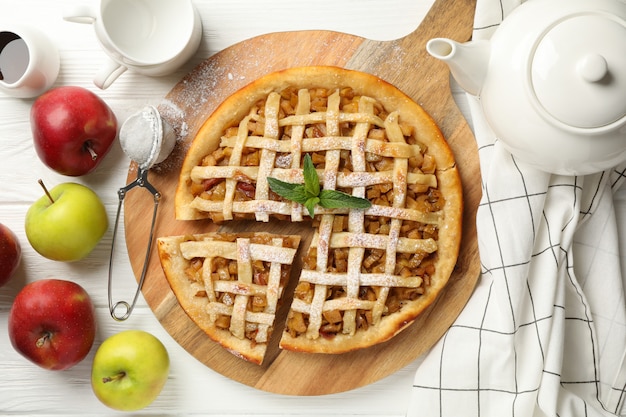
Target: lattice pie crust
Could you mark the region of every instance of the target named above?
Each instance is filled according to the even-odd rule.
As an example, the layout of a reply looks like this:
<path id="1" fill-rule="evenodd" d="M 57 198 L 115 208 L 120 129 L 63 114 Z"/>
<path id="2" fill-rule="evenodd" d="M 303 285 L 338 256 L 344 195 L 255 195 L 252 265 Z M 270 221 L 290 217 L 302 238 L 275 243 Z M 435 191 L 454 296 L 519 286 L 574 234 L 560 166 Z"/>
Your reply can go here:
<path id="1" fill-rule="evenodd" d="M 421 107 L 393 86 L 369 74 L 332 67 L 302 67 L 271 74 L 250 84 L 223 102 L 202 126 L 189 149 L 181 171 L 176 197 L 176 217 L 181 220 L 209 218 L 216 222 L 246 219 L 268 222 L 272 218 L 312 225 L 316 230 L 311 246 L 306 253 L 280 345 L 284 349 L 308 352 L 340 353 L 373 345 L 389 339 L 406 327 L 430 304 L 444 287 L 456 262 L 461 238 L 462 190 L 453 155 L 437 126 Z M 311 155 L 323 188 L 340 190 L 371 200 L 372 208 L 361 210 L 315 208 L 314 222 L 300 204 L 285 200 L 269 190 L 267 176 L 288 182 L 303 183 L 302 160 L 306 153 Z M 210 311 L 198 311 L 197 316 L 210 315 Z M 190 301 L 179 296 L 182 306 Z"/>
<path id="2" fill-rule="evenodd" d="M 260 233 L 233 234 L 217 232 L 190 236 L 163 237 L 156 239 L 163 269 L 178 300 L 182 300 L 183 309 L 211 338 L 233 353 L 251 362 L 261 364 L 265 355 L 267 344 L 272 333 L 275 316 L 285 285 L 289 278 L 290 269 L 301 237 Z"/>

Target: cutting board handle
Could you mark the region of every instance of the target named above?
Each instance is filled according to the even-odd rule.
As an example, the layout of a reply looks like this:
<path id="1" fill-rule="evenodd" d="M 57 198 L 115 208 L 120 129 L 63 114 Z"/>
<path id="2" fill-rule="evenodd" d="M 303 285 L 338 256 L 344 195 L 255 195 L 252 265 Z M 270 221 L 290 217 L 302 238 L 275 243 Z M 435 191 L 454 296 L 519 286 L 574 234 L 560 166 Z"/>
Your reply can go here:
<path id="1" fill-rule="evenodd" d="M 477 0 L 435 0 L 429 11 L 415 31 L 406 36 L 410 39 L 415 38 L 447 37 L 452 36 L 458 41 L 468 41 L 471 37 L 474 17 L 476 8 Z"/>

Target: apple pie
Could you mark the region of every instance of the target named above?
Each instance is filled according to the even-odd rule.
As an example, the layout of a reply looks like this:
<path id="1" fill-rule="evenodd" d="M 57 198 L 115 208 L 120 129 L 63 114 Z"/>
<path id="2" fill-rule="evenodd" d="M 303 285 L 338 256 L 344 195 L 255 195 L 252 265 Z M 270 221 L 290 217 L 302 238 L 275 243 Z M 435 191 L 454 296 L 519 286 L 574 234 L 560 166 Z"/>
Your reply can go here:
<path id="1" fill-rule="evenodd" d="M 286 283 L 289 278 L 291 266 L 300 241 L 300 236 L 281 235 L 266 233 L 248 233 L 236 234 L 220 232 L 193 235 L 161 237 L 157 239 L 159 257 L 166 277 L 179 303 L 191 319 L 212 339 L 237 356 L 257 364 L 262 364 L 273 329 L 276 311 Z"/>
<path id="2" fill-rule="evenodd" d="M 316 230 L 305 255 L 280 343 L 281 348 L 305 352 L 339 353 L 367 347 L 387 340 L 408 326 L 437 296 L 444 287 L 455 265 L 460 245 L 463 202 L 460 179 L 452 152 L 432 118 L 416 103 L 392 85 L 370 74 L 333 67 L 301 67 L 273 73 L 254 81 L 224 101 L 205 122 L 191 144 L 182 167 L 175 199 L 176 216 L 179 220 L 210 219 L 217 223 L 249 219 L 264 222 L 274 219 L 296 222 Z M 294 184 L 304 184 L 303 163 L 305 155 L 309 155 L 318 174 L 321 190 L 337 190 L 370 201 L 371 207 L 362 209 L 314 206 L 313 220 L 303 205 L 280 196 L 269 187 L 268 177 Z"/>

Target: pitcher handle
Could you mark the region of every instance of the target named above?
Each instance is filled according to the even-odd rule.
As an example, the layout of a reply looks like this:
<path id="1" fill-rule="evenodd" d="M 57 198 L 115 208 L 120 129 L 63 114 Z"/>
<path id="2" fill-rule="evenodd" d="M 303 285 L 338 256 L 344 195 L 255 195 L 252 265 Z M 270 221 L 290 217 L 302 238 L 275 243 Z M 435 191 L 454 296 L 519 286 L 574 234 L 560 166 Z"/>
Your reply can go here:
<path id="1" fill-rule="evenodd" d="M 122 74 L 127 70 L 127 67 L 117 62 L 110 58 L 109 57 L 105 65 L 96 75 L 94 79 L 94 84 L 101 89 L 106 89 Z"/>
<path id="2" fill-rule="evenodd" d="M 63 11 L 63 19 L 70 22 L 88 24 L 92 24 L 96 20 L 97 12 L 93 6 L 89 5 L 82 4 L 78 4 L 67 8 Z"/>

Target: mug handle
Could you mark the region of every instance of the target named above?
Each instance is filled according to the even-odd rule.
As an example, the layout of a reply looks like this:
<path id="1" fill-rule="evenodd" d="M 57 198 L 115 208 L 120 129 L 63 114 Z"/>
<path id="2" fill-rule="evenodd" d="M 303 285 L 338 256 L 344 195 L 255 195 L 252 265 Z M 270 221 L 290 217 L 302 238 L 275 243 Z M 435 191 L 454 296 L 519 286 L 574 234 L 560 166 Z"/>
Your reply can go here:
<path id="1" fill-rule="evenodd" d="M 63 13 L 63 19 L 70 22 L 87 24 L 91 24 L 96 20 L 97 12 L 94 7 L 88 5 L 80 4 L 70 7 L 66 8 Z"/>
<path id="2" fill-rule="evenodd" d="M 107 62 L 103 68 L 97 73 L 94 79 L 94 84 L 101 89 L 106 89 L 122 74 L 128 69 L 124 66 L 116 62 L 109 58 Z"/>

